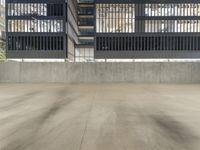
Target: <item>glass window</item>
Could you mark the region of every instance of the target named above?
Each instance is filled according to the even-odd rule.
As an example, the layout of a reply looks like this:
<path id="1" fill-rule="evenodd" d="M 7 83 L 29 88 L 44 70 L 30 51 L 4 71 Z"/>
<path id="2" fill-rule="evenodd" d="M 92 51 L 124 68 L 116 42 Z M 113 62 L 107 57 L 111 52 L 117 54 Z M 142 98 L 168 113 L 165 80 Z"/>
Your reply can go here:
<path id="1" fill-rule="evenodd" d="M 200 16 L 200 5 L 198 3 L 188 4 L 184 3 L 174 4 L 170 3 L 172 4 L 145 4 L 145 16 Z"/>
<path id="2" fill-rule="evenodd" d="M 62 32 L 64 31 L 63 26 L 63 20 L 39 20 L 34 19 L 30 20 L 8 20 L 8 32 Z"/>
<path id="3" fill-rule="evenodd" d="M 8 3 L 8 16 L 27 16 L 31 15 L 40 16 L 63 16 L 63 4 L 54 4 L 38 3 Z"/>
<path id="4" fill-rule="evenodd" d="M 133 32 L 135 31 L 135 5 L 133 4 L 97 4 L 96 7 L 96 32 L 112 33 L 116 33 L 118 32 L 122 33 Z"/>

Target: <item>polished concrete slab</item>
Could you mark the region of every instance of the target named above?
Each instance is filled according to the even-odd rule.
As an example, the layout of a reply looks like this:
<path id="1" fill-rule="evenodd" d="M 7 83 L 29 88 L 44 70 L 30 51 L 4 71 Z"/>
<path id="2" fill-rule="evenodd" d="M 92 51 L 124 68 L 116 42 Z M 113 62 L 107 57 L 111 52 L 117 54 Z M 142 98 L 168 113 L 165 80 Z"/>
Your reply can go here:
<path id="1" fill-rule="evenodd" d="M 0 150 L 200 150 L 200 85 L 180 84 L 182 85 L 152 84 L 124 84 L 119 84 L 0 84 Z"/>

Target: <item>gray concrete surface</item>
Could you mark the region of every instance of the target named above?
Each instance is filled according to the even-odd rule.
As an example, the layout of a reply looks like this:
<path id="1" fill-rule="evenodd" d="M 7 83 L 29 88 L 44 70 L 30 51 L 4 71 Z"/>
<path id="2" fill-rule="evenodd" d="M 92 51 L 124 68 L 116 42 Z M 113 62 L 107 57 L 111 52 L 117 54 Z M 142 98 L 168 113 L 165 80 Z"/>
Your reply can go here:
<path id="1" fill-rule="evenodd" d="M 142 62 L 134 63 L 39 63 L 23 62 L 25 63 L 9 62 L 4 63 L 0 63 L 0 82 L 13 83 L 42 83 L 40 82 L 49 83 L 90 83 L 88 82 L 99 83 L 127 82 L 138 83 L 200 83 L 200 62 L 166 62 L 146 63 Z"/>
<path id="2" fill-rule="evenodd" d="M 149 85 L 137 84 L 124 84 L 119 84 L 0 84 L 0 150 L 199 150 L 200 148 L 200 85 L 167 85 L 163 84 L 157 85 L 153 84 Z"/>

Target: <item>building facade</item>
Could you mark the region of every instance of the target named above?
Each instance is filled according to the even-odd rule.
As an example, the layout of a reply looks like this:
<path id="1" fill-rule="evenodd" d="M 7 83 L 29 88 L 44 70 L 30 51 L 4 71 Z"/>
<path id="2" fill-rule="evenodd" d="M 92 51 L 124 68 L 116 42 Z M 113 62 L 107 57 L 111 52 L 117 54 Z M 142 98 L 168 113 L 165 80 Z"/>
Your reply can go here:
<path id="1" fill-rule="evenodd" d="M 7 56 L 10 58 L 67 58 L 72 61 L 93 61 L 96 59 L 124 59 L 147 58 L 200 58 L 200 0 L 111 0 L 42 0 L 6 0 L 6 13 L 7 39 L 8 43 L 7 48 Z"/>
<path id="2" fill-rule="evenodd" d="M 200 1 L 198 0 L 124 0 L 96 0 L 96 22 L 95 45 L 95 58 L 199 58 L 200 56 L 200 8 Z"/>
<path id="3" fill-rule="evenodd" d="M 63 0 L 16 0 L 6 0 L 6 15 L 7 37 L 7 57 L 10 58 L 66 58 L 71 56 L 68 56 L 68 49 L 74 49 L 74 43 L 78 42 L 77 34 L 78 36 L 78 29 L 76 25 L 77 19 L 76 15 L 72 15 L 76 12 L 76 1 L 68 0 L 67 3 Z"/>
<path id="4" fill-rule="evenodd" d="M 0 41 L 5 41 L 6 37 L 5 32 L 5 0 L 0 0 Z"/>
<path id="5" fill-rule="evenodd" d="M 78 62 L 90 62 L 94 61 L 94 43 L 95 25 L 95 7 L 94 0 L 79 0 L 78 3 L 78 14 L 79 22 L 78 20 L 79 32 L 79 44 L 76 45 L 75 52 L 75 61 Z"/>

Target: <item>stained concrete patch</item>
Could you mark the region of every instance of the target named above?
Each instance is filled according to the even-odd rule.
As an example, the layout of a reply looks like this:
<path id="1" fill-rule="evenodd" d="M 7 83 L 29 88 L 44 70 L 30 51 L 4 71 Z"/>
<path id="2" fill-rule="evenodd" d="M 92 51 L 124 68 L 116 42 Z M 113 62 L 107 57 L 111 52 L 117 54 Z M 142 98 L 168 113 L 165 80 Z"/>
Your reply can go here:
<path id="1" fill-rule="evenodd" d="M 197 149 L 196 144 L 200 140 L 199 138 L 194 131 L 193 131 L 188 127 L 182 123 L 167 115 L 158 115 L 156 116 L 150 116 L 154 124 L 155 133 L 159 134 L 160 138 L 158 139 L 158 143 L 162 145 L 162 149 L 163 148 L 164 144 L 165 146 L 165 149 L 175 149 L 188 150 L 192 150 Z M 169 143 L 168 145 L 165 145 L 166 144 L 164 143 Z M 163 138 L 163 140 L 159 139 L 162 138 Z"/>

